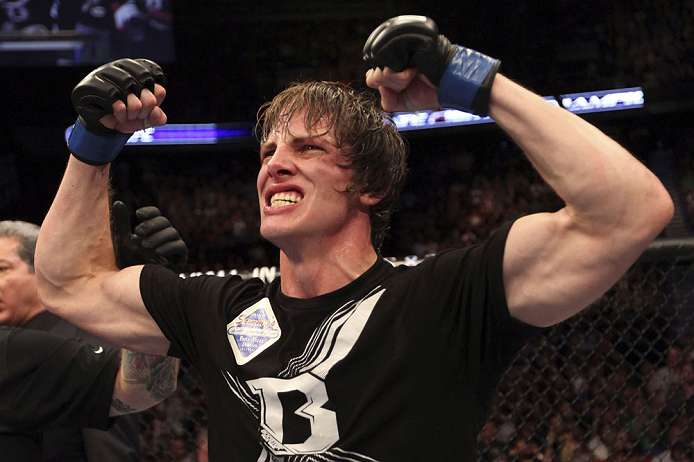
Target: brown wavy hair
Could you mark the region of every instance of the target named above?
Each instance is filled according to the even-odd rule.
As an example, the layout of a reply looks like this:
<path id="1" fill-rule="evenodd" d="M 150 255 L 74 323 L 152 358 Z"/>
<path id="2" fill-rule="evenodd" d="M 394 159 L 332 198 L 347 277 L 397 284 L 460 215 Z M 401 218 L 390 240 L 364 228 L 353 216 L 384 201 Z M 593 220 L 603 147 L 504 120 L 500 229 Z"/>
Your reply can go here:
<path id="1" fill-rule="evenodd" d="M 379 252 L 389 227 L 390 218 L 398 203 L 400 193 L 406 177 L 407 146 L 390 116 L 382 110 L 372 94 L 337 82 L 296 82 L 276 96 L 273 100 L 262 105 L 258 112 L 256 129 L 262 143 L 269 138 L 270 132 L 276 129 L 282 133 L 286 132 L 289 124 L 295 115 L 304 111 L 304 122 L 310 136 L 317 136 L 332 133 L 347 162 L 342 167 L 351 169 L 353 173 L 352 181 L 346 192 L 351 195 L 374 194 L 382 197 L 378 203 L 370 207 L 371 241 L 375 249 Z M 312 133 L 319 124 L 325 124 L 325 133 Z"/>

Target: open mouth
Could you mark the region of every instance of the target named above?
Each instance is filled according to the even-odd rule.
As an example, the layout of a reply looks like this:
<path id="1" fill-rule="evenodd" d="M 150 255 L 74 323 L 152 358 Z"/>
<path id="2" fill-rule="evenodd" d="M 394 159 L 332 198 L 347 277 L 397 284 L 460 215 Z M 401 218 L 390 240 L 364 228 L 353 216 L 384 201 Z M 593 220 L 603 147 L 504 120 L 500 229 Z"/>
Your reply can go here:
<path id="1" fill-rule="evenodd" d="M 272 195 L 270 199 L 270 207 L 276 208 L 298 203 L 304 198 L 300 193 L 294 192 L 281 192 Z"/>

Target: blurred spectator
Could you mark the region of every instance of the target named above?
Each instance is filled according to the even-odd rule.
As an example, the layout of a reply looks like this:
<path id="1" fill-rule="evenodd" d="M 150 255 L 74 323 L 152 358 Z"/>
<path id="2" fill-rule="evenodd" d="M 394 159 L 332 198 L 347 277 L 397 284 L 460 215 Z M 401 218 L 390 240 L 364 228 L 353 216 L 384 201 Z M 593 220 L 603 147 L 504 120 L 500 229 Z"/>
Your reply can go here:
<path id="1" fill-rule="evenodd" d="M 483 428 L 479 436 L 478 441 L 479 453 L 483 455 L 483 460 L 486 462 L 496 462 L 504 457 L 503 445 L 498 438 L 498 429 L 496 419 L 490 419 Z"/>
<path id="2" fill-rule="evenodd" d="M 169 451 L 171 455 L 171 462 L 195 462 L 194 453 L 188 447 L 185 437 L 181 436 L 171 438 L 170 443 Z"/>
<path id="3" fill-rule="evenodd" d="M 691 442 L 691 435 L 687 433 L 688 428 L 681 423 L 674 423 L 666 433 L 666 439 L 664 443 L 666 448 L 663 452 L 653 457 L 652 462 L 670 462 L 680 460 L 684 460 L 692 455 L 688 454 L 690 449 L 686 446 Z"/>
<path id="4" fill-rule="evenodd" d="M 652 393 L 656 405 L 658 409 L 662 408 L 681 381 L 680 370 L 681 353 L 678 347 L 673 346 L 668 349 L 666 357 L 666 364 L 655 371 L 648 381 L 647 387 L 649 392 Z"/>
<path id="5" fill-rule="evenodd" d="M 599 432 L 592 437 L 588 442 L 586 446 L 589 452 L 592 454 L 593 462 L 608 462 L 611 453 L 610 444 L 613 438 L 611 434 L 612 430 L 610 426 L 602 424 L 599 428 Z"/>
<path id="6" fill-rule="evenodd" d="M 201 427 L 198 431 L 196 439 L 197 449 L 195 462 L 208 462 L 208 431 L 206 427 Z"/>
<path id="7" fill-rule="evenodd" d="M 693 415 L 694 407 L 694 367 L 691 362 L 687 361 L 680 364 L 679 371 L 679 382 L 673 392 L 668 398 L 663 412 L 668 415 L 675 416 L 679 414 L 685 414 Z"/>

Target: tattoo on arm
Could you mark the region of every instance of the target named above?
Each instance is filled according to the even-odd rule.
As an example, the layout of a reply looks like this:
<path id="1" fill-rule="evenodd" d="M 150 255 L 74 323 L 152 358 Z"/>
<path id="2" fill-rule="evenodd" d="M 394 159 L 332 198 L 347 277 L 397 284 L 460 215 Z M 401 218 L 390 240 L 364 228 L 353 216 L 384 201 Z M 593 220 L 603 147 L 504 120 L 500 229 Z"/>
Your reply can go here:
<path id="1" fill-rule="evenodd" d="M 143 385 L 154 400 L 161 401 L 173 392 L 177 383 L 176 378 L 178 361 L 174 358 L 160 355 L 154 355 L 131 351 L 127 350 L 123 350 L 121 361 L 124 382 L 133 385 Z"/>
<path id="2" fill-rule="evenodd" d="M 176 384 L 176 378 L 174 375 L 176 372 L 176 359 L 164 356 L 158 356 L 157 360 L 153 362 L 149 376 L 146 385 L 147 389 L 155 400 L 161 401 L 173 392 Z"/>
<path id="3" fill-rule="evenodd" d="M 112 400 L 111 405 L 113 408 L 122 413 L 130 413 L 135 412 L 138 410 L 126 404 L 119 399 L 116 398 Z"/>

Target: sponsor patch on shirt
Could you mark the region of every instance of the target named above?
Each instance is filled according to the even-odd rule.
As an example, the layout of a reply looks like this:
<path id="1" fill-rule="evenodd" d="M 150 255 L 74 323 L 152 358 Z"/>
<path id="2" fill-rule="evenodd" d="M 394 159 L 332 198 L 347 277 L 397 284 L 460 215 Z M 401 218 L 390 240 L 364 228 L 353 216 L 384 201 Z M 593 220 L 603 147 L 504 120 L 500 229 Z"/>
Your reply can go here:
<path id="1" fill-rule="evenodd" d="M 282 334 L 268 298 L 264 298 L 246 309 L 227 325 L 227 336 L 237 363 L 242 365 L 250 361 L 277 341 Z"/>

